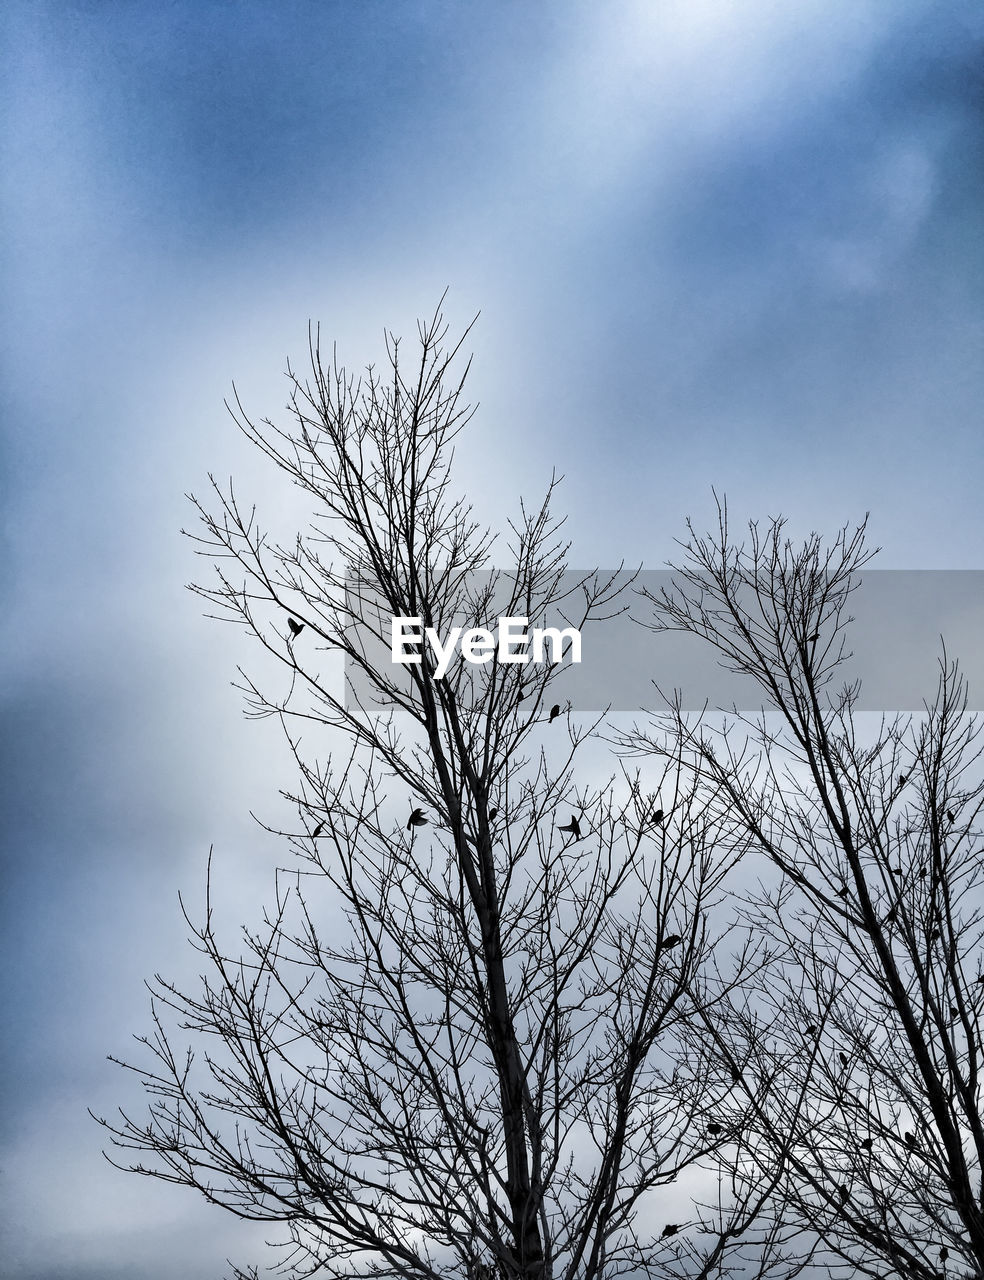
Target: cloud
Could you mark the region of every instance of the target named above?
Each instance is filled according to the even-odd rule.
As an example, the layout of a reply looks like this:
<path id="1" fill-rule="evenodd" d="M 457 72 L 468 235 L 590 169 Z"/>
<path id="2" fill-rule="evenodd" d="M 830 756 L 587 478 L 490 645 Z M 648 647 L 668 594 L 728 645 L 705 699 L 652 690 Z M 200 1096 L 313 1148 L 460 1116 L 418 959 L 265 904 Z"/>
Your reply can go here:
<path id="1" fill-rule="evenodd" d="M 407 337 L 449 283 L 448 317 L 458 329 L 480 308 L 471 396 L 483 403 L 459 454 L 459 479 L 482 517 L 503 528 L 520 495 L 540 496 L 555 466 L 569 477 L 559 497 L 581 563 L 642 559 L 658 568 L 688 514 L 709 513 L 712 482 L 730 492 L 737 517 L 787 508 L 802 525 L 828 529 L 869 509 L 890 564 L 979 567 L 980 176 L 975 70 L 983 25 L 970 4 L 639 3 L 408 7 L 382 21 L 379 6 L 325 16 L 306 5 L 95 10 L 73 4 L 8 8 L 13 56 L 5 91 L 5 554 L 3 559 L 8 909 L 9 1047 L 14 1117 L 5 1161 L 21 1275 L 171 1273 L 167 1249 L 190 1200 L 123 1199 L 124 1175 L 104 1174 L 80 1104 L 112 1102 L 118 1077 L 101 1064 L 145 1019 L 143 973 L 193 971 L 175 901 L 179 886 L 196 902 L 211 841 L 230 924 L 266 898 L 276 852 L 247 814 L 279 812 L 276 789 L 290 777 L 285 755 L 262 726 L 244 724 L 229 683 L 245 653 L 235 632 L 206 623 L 182 585 L 201 570 L 177 529 L 194 521 L 182 494 L 230 473 L 267 524 L 287 532 L 307 515 L 239 440 L 221 405 L 235 378 L 250 412 L 277 417 L 285 398 L 284 357 L 302 362 L 309 317 L 354 368 L 379 355 L 384 324 Z M 201 1231 L 188 1225 L 187 1275 Z"/>

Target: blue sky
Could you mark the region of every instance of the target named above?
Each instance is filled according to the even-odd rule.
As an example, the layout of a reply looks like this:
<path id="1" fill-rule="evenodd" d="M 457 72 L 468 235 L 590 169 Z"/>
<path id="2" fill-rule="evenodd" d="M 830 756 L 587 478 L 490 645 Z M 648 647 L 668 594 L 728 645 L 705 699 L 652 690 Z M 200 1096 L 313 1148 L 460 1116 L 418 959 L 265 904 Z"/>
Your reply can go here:
<path id="1" fill-rule="evenodd" d="M 461 327 L 479 310 L 471 395 L 482 403 L 460 456 L 460 480 L 481 514 L 497 525 L 560 470 L 575 562 L 664 564 L 688 517 L 711 519 L 713 484 L 743 517 L 787 513 L 796 529 L 830 531 L 869 512 L 882 568 L 983 568 L 981 487 L 984 386 L 984 13 L 974 0 L 862 0 L 483 3 L 13 3 L 3 13 L 2 237 L 3 751 L 5 1014 L 2 1141 L 9 1274 L 22 1280 L 221 1275 L 224 1257 L 249 1258 L 252 1234 L 181 1192 L 122 1176 L 105 1164 L 85 1106 L 111 1111 L 126 1084 L 105 1059 L 145 1025 L 144 974 L 194 972 L 177 909 L 177 889 L 197 900 L 209 843 L 235 880 L 230 919 L 266 895 L 271 854 L 247 815 L 285 779 L 275 736 L 242 721 L 230 681 L 242 653 L 183 587 L 198 571 L 180 530 L 208 469 L 227 475 L 289 525 L 293 509 L 237 438 L 221 406 L 233 379 L 259 417 L 280 410 L 286 357 L 303 357 L 308 319 L 318 320 L 355 367 L 379 355 L 384 325 L 408 335 L 449 285 L 448 318 Z"/>

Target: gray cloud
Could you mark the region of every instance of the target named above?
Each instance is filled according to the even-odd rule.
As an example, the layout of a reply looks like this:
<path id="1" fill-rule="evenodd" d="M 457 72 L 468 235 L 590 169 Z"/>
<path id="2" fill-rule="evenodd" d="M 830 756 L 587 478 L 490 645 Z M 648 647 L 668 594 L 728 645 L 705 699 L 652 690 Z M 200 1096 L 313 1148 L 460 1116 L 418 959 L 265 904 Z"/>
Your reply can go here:
<path id="1" fill-rule="evenodd" d="M 192 519 L 182 494 L 231 471 L 271 524 L 288 529 L 305 518 L 236 439 L 220 405 L 234 377 L 259 417 L 280 410 L 284 356 L 301 354 L 310 316 L 357 366 L 379 351 L 383 324 L 407 334 L 450 282 L 449 314 L 460 325 L 480 308 L 472 395 L 483 403 L 459 458 L 461 485 L 497 526 L 560 468 L 576 562 L 664 562 L 689 513 L 701 525 L 714 483 L 729 493 L 736 519 L 786 510 L 796 530 L 832 529 L 870 509 L 885 568 L 980 567 L 981 272 L 979 90 L 973 69 L 984 31 L 976 5 L 869 3 L 744 6 L 740 19 L 717 4 L 501 5 L 480 18 L 473 7 L 410 6 L 398 24 L 351 16 L 312 19 L 310 6 L 253 6 L 248 16 L 183 4 L 152 14 L 70 5 L 10 5 L 4 146 L 4 456 L 3 659 L 6 996 L 4 1171 L 11 1190 L 7 1253 L 20 1277 L 216 1275 L 226 1254 L 245 1259 L 237 1225 L 103 1166 L 82 1104 L 111 1107 L 119 1079 L 104 1059 L 146 1021 L 142 974 L 194 972 L 175 902 L 179 887 L 197 901 L 209 844 L 215 842 L 230 924 L 267 898 L 278 849 L 249 822 L 248 809 L 275 811 L 287 761 L 261 726 L 243 724 L 229 682 L 247 653 L 236 634 L 206 623 L 182 585 L 200 570 L 177 530 Z"/>

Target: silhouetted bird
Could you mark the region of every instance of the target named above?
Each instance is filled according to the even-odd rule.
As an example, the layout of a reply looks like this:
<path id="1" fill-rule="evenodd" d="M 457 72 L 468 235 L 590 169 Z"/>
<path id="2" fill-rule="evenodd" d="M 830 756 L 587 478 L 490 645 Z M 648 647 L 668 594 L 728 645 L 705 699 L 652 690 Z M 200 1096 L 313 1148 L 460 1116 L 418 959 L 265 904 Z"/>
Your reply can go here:
<path id="1" fill-rule="evenodd" d="M 911 1149 L 916 1148 L 916 1137 L 911 1131 L 905 1131 L 903 1135 L 905 1144 Z"/>
<path id="2" fill-rule="evenodd" d="M 815 1024 L 811 1024 L 806 1027 L 806 1034 L 811 1036 L 815 1036 L 818 1032 L 818 1028 Z"/>
<path id="3" fill-rule="evenodd" d="M 899 877 L 903 875 L 903 870 L 901 866 L 897 867 L 891 867 L 889 868 L 891 875 Z"/>
<path id="4" fill-rule="evenodd" d="M 498 808 L 494 808 L 488 813 L 488 818 L 490 822 L 495 820 L 499 811 Z"/>
<path id="5" fill-rule="evenodd" d="M 731 1069 L 731 1076 L 732 1082 L 736 1084 L 742 1081 L 742 1077 L 740 1072 L 737 1068 L 733 1067 Z"/>
<path id="6" fill-rule="evenodd" d="M 808 638 L 808 642 L 814 642 L 818 641 L 820 635 L 819 631 L 814 631 Z"/>
<path id="7" fill-rule="evenodd" d="M 324 829 L 325 824 L 323 821 L 318 823 L 312 832 L 312 838 L 318 837 Z"/>
<path id="8" fill-rule="evenodd" d="M 415 808 L 412 812 L 407 823 L 407 829 L 410 830 L 427 824 L 428 820 L 425 816 L 422 808 Z"/>
<path id="9" fill-rule="evenodd" d="M 663 1229 L 661 1236 L 661 1238 L 665 1238 L 673 1236 L 677 1234 L 680 1228 L 679 1224 L 666 1224 Z"/>
<path id="10" fill-rule="evenodd" d="M 873 1147 L 873 1139 L 869 1138 L 863 1139 L 860 1144 L 860 1149 L 867 1151 L 871 1151 Z"/>
<path id="11" fill-rule="evenodd" d="M 976 980 L 977 984 L 984 984 L 984 974 L 980 974 Z"/>
<path id="12" fill-rule="evenodd" d="M 561 713 L 561 708 L 559 704 L 554 704 L 551 708 L 549 715 L 548 723 L 552 723 Z"/>
<path id="13" fill-rule="evenodd" d="M 920 879 L 924 879 L 927 874 L 927 867 L 924 865 L 919 868 L 918 875 Z"/>
<path id="14" fill-rule="evenodd" d="M 847 897 L 848 891 L 847 887 L 845 886 L 838 891 L 838 897 L 843 899 Z"/>
<path id="15" fill-rule="evenodd" d="M 517 704 L 525 699 L 525 694 L 520 690 L 517 697 Z"/>
<path id="16" fill-rule="evenodd" d="M 930 935 L 930 941 L 936 941 L 940 939 L 942 935 L 940 929 L 934 929 Z"/>
<path id="17" fill-rule="evenodd" d="M 292 617 L 288 617 L 288 626 L 291 632 L 293 639 L 297 637 L 303 629 L 304 624 L 296 622 Z"/>
<path id="18" fill-rule="evenodd" d="M 946 815 L 948 822 L 952 824 L 955 820 L 955 812 L 952 810 L 948 810 Z"/>
<path id="19" fill-rule="evenodd" d="M 959 1009 L 955 1006 L 951 1005 L 949 1008 L 949 1018 L 957 1018 L 959 1015 Z"/>
<path id="20" fill-rule="evenodd" d="M 665 815 L 663 809 L 659 807 L 651 816 L 649 820 L 650 824 L 658 826 L 662 823 Z"/>
<path id="21" fill-rule="evenodd" d="M 575 815 L 572 815 L 569 823 L 556 829 L 560 832 L 569 833 L 573 835 L 576 841 L 581 838 L 581 831 L 579 823 Z"/>
<path id="22" fill-rule="evenodd" d="M 949 1256 L 949 1251 L 948 1247 L 944 1245 L 940 1249 L 939 1254 L 941 1261 L 945 1263 Z"/>
<path id="23" fill-rule="evenodd" d="M 898 787 L 904 787 L 907 782 L 907 776 L 904 774 L 899 774 L 898 779 Z"/>
<path id="24" fill-rule="evenodd" d="M 681 935 L 675 934 L 671 934 L 660 941 L 657 945 L 657 951 L 674 948 L 679 945 L 682 941 Z"/>
<path id="25" fill-rule="evenodd" d="M 846 1201 L 849 1195 L 849 1187 L 845 1184 L 841 1184 L 839 1187 L 839 1192 L 842 1200 Z"/>
<path id="26" fill-rule="evenodd" d="M 849 1062 L 849 1058 L 847 1054 L 843 1052 L 839 1052 L 839 1059 L 842 1066 L 847 1066 Z"/>
<path id="27" fill-rule="evenodd" d="M 719 1135 L 722 1131 L 722 1127 L 719 1123 L 713 1122 L 707 1125 L 707 1133 L 713 1136 Z"/>

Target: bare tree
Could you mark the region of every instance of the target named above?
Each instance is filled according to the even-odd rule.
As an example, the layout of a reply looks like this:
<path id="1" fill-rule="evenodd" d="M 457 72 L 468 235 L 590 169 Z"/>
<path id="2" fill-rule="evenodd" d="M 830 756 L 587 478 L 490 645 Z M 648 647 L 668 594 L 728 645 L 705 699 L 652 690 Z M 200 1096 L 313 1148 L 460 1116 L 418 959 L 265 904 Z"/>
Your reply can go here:
<path id="1" fill-rule="evenodd" d="M 507 570 L 489 570 L 491 540 L 450 488 L 451 443 L 469 418 L 456 369 L 462 342 L 447 348 L 440 314 L 419 329 L 420 357 L 408 373 L 397 340 L 388 337 L 385 378 L 372 369 L 357 383 L 311 339 L 311 379 L 290 375 L 290 429 L 251 421 L 236 400 L 235 416 L 246 437 L 314 503 L 314 525 L 287 547 L 271 541 L 229 488 L 213 484 L 215 510 L 196 503 L 217 577 L 200 591 L 220 617 L 241 624 L 285 673 L 283 694 L 243 674 L 248 713 L 280 719 L 298 772 L 288 839 L 297 862 L 278 872 L 275 899 L 260 928 L 244 928 L 237 950 L 219 940 L 209 900 L 202 922 L 188 921 L 208 968 L 200 991 L 186 991 L 158 976 L 144 1065 L 132 1065 L 148 1093 L 148 1113 L 108 1123 L 125 1168 L 193 1188 L 240 1217 L 282 1224 L 291 1274 L 586 1280 L 623 1274 L 709 1276 L 774 1266 L 773 1275 L 798 1269 L 778 1232 L 766 1232 L 746 1258 L 763 1192 L 759 1180 L 736 1173 L 727 1185 L 710 1184 L 699 1172 L 727 1137 L 713 1117 L 735 1092 L 733 1073 L 714 1046 L 680 1056 L 696 1014 L 709 1024 L 766 955 L 733 931 L 723 944 L 712 930 L 729 867 L 741 848 L 723 804 L 692 803 L 708 786 L 669 756 L 646 786 L 627 775 L 593 787 L 577 754 L 596 726 L 582 726 L 562 705 L 563 665 L 504 660 L 453 664 L 443 677 L 427 645 L 417 666 L 382 661 L 397 616 L 444 635 L 452 625 L 494 627 L 493 613 L 542 621 L 555 610 L 580 629 L 616 609 L 614 580 L 593 575 L 564 591 L 565 549 L 547 500 L 514 523 Z M 685 1169 L 710 1196 L 706 1206 L 672 1184 Z M 336 664 L 341 653 L 356 680 L 345 697 Z"/>
<path id="2" fill-rule="evenodd" d="M 911 1277 L 984 1274 L 984 1122 L 980 1076 L 984 1062 L 984 866 L 978 825 L 983 795 L 980 728 L 968 711 L 966 684 L 944 651 L 935 695 L 920 716 L 898 716 L 874 726 L 857 712 L 860 685 L 837 686 L 848 652 L 850 596 L 869 557 L 863 527 L 843 530 L 828 548 L 815 536 L 794 547 L 779 519 L 736 544 L 722 505 L 716 533 L 690 538 L 672 590 L 650 597 L 652 627 L 689 631 L 714 647 L 725 666 L 757 683 L 764 710 L 752 718 L 733 711 L 720 730 L 674 705 L 649 728 L 625 735 L 622 746 L 676 761 L 689 750 L 697 800 L 720 829 L 727 815 L 735 824 L 735 846 L 757 850 L 775 872 L 757 892 L 747 893 L 744 919 L 774 950 L 768 973 L 743 987 L 729 1017 L 699 1028 L 726 1055 L 745 1060 L 743 1134 L 756 1159 L 777 1177 L 777 1213 L 818 1240 L 817 1262 L 836 1274 Z"/>

